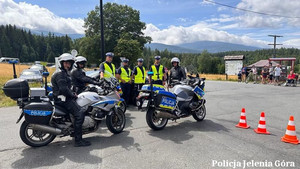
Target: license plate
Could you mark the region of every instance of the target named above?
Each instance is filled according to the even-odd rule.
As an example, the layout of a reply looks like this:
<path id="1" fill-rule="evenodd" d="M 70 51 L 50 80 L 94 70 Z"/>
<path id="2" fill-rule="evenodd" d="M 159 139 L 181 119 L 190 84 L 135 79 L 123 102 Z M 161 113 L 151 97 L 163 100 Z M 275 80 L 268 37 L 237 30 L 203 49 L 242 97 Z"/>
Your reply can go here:
<path id="1" fill-rule="evenodd" d="M 148 100 L 145 100 L 142 105 L 142 108 L 146 108 L 148 105 Z"/>

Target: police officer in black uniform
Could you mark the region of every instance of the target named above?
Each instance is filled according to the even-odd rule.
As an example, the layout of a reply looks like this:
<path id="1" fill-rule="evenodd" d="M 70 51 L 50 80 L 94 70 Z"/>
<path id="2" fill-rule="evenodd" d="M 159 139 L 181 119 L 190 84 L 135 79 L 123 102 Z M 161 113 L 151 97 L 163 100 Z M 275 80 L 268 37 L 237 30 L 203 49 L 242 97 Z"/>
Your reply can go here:
<path id="1" fill-rule="evenodd" d="M 84 146 L 88 146 L 92 144 L 88 141 L 82 139 L 82 126 L 84 119 L 84 113 L 80 106 L 76 103 L 75 99 L 78 98 L 76 94 L 72 92 L 71 87 L 71 78 L 69 74 L 69 72 L 72 68 L 74 63 L 74 58 L 71 54 L 67 53 L 63 53 L 59 58 L 60 67 L 60 71 L 57 72 L 52 76 L 51 81 L 53 88 L 53 90 L 54 104 L 60 106 L 64 108 L 70 113 L 74 116 L 75 120 L 74 125 L 73 123 L 74 129 L 75 143 L 74 147 Z"/>
<path id="2" fill-rule="evenodd" d="M 175 81 L 181 81 L 185 79 L 186 79 L 186 74 L 184 70 L 179 66 L 180 60 L 176 57 L 175 57 L 171 59 L 172 67 L 170 71 L 168 72 L 170 72 L 169 79 L 169 85 L 170 85 Z"/>
<path id="3" fill-rule="evenodd" d="M 81 56 L 77 56 L 75 59 L 75 65 L 76 69 L 73 69 L 71 73 L 72 83 L 73 87 L 73 91 L 77 94 L 79 94 L 85 90 L 86 88 L 86 84 L 92 84 L 99 85 L 102 83 L 98 82 L 92 78 L 87 76 L 86 75 L 84 71 L 85 63 L 86 65 L 87 60 L 85 57 Z"/>

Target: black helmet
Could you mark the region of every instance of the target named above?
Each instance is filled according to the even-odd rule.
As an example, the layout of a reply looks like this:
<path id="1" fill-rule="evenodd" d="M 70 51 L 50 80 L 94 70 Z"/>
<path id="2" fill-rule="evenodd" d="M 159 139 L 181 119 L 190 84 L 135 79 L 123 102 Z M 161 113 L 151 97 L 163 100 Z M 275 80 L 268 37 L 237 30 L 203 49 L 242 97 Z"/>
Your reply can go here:
<path id="1" fill-rule="evenodd" d="M 142 58 L 137 59 L 138 62 L 144 62 L 144 59 Z"/>

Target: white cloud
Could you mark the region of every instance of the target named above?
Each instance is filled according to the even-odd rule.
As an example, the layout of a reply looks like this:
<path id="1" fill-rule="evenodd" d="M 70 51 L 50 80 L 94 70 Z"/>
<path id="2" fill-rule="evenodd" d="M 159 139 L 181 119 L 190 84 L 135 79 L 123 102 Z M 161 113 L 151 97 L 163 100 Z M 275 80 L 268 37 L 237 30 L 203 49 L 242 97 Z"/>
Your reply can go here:
<path id="1" fill-rule="evenodd" d="M 187 27 L 179 26 L 171 26 L 166 29 L 160 29 L 155 26 L 156 25 L 151 24 L 147 24 L 146 26 L 146 30 L 144 30 L 145 35 L 150 36 L 152 37 L 153 41 L 153 42 L 166 44 L 173 45 L 184 43 L 188 43 L 198 41 L 218 41 L 239 44 L 254 46 L 263 47 L 267 47 L 268 42 L 264 41 L 251 39 L 250 37 L 246 36 L 239 36 L 223 31 L 221 31 L 210 28 L 210 25 L 208 25 L 204 23 L 198 23 L 198 24 L 191 26 Z"/>
<path id="2" fill-rule="evenodd" d="M 288 18 L 291 17 L 300 17 L 300 1 L 292 0 L 294 1 L 288 0 L 262 0 L 264 1 L 258 0 L 243 0 L 236 6 L 239 8 L 253 11 L 263 13 L 275 15 L 285 16 L 289 16 L 287 17 L 281 17 L 265 15 L 258 14 L 254 13 L 246 12 L 241 11 L 240 13 L 239 20 L 244 27 L 267 28 L 265 27 L 277 28 L 287 26 L 293 26 L 297 27 L 300 26 L 300 18 Z"/>
<path id="3" fill-rule="evenodd" d="M 29 4 L 25 2 L 16 3 L 11 0 L 0 0 L 0 24 L 8 24 L 15 25 L 19 27 L 22 27 L 35 30 L 39 30 L 55 32 L 67 34 L 84 34 L 84 28 L 82 27 L 84 23 L 83 19 L 66 18 L 60 17 L 56 15 L 47 9 L 40 7 L 36 5 Z"/>
<path id="4" fill-rule="evenodd" d="M 300 48 L 300 39 L 291 39 L 283 42 L 283 46 L 282 47 L 290 48 L 288 47 Z"/>

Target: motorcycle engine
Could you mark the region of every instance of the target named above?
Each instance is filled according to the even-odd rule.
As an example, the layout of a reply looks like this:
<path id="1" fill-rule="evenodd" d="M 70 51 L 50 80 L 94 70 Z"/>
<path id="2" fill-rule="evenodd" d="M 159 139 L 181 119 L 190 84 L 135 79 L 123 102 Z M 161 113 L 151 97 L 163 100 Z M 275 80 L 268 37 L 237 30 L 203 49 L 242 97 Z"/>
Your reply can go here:
<path id="1" fill-rule="evenodd" d="M 104 112 L 100 109 L 96 107 L 94 107 L 92 111 L 89 113 L 92 114 L 95 119 L 97 120 L 105 117 L 105 112 Z"/>
<path id="2" fill-rule="evenodd" d="M 82 127 L 83 129 L 90 128 L 94 127 L 96 124 L 95 120 L 94 120 L 90 117 L 89 116 L 85 116 L 84 123 L 83 121 Z"/>

